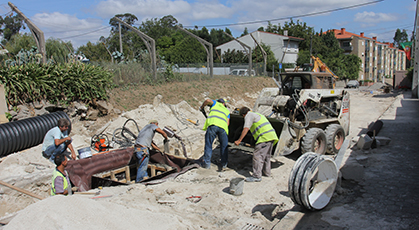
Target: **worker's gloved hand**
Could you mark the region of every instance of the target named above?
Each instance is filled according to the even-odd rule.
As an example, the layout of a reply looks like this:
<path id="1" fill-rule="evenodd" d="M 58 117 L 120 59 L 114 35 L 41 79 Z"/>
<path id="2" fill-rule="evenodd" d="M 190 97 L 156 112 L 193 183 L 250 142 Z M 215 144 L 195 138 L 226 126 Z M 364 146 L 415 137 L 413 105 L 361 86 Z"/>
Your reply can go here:
<path id="1" fill-rule="evenodd" d="M 164 141 L 164 145 L 165 144 L 169 142 L 171 140 L 168 139 L 164 139 L 163 143 Z"/>

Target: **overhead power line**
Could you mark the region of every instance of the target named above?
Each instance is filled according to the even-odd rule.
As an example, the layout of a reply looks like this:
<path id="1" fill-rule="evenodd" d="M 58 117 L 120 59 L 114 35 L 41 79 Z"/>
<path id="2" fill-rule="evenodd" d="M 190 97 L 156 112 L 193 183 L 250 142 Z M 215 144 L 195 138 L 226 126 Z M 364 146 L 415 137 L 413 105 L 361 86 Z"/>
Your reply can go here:
<path id="1" fill-rule="evenodd" d="M 385 1 L 383 0 L 377 0 L 369 2 L 354 5 L 350 6 L 344 7 L 328 10 L 317 12 L 299 15 L 289 16 L 280 18 L 265 20 L 254 21 L 238 23 L 223 24 L 213 25 L 206 25 L 204 26 L 210 28 L 213 27 L 222 27 L 227 26 L 242 25 L 255 24 L 265 22 L 277 21 L 295 18 L 299 18 L 313 16 L 328 13 L 359 7 L 373 4 Z M 186 28 L 193 28 L 196 26 L 183 26 Z M 197 26 L 200 27 L 205 27 L 203 26 Z"/>
<path id="2" fill-rule="evenodd" d="M 112 26 L 106 26 L 101 28 L 100 28 L 96 30 L 91 31 L 84 33 L 76 35 L 66 37 L 62 38 L 58 38 L 61 39 L 67 39 L 71 38 L 78 37 L 93 33 L 110 27 Z"/>

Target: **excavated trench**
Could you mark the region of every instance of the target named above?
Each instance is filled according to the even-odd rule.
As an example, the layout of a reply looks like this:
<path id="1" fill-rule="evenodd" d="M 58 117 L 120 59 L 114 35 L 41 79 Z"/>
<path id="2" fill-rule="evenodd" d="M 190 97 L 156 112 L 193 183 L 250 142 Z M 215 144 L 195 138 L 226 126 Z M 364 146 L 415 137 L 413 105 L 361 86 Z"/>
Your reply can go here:
<path id="1" fill-rule="evenodd" d="M 68 162 L 66 169 L 69 174 L 69 177 L 72 184 L 77 187 L 79 191 L 85 191 L 99 187 L 127 185 L 135 182 L 138 165 L 138 160 L 135 156 L 133 147 L 109 151 L 94 155 L 92 157 Z M 139 182 L 145 184 L 157 184 L 163 182 L 169 178 L 173 178 L 191 169 L 199 166 L 190 159 L 178 157 L 151 150 L 150 153 L 150 159 L 148 167 L 149 178 Z"/>

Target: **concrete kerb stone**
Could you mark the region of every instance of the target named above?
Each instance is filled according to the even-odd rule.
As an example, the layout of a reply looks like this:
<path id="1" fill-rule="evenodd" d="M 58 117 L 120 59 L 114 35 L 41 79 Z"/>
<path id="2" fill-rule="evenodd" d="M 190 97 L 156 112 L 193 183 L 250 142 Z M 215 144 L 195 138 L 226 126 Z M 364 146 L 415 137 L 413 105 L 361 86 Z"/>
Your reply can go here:
<path id="1" fill-rule="evenodd" d="M 387 137 L 380 136 L 376 136 L 375 138 L 377 142 L 378 141 L 380 144 L 380 146 L 387 145 L 389 145 L 391 141 L 391 138 Z"/>
<path id="2" fill-rule="evenodd" d="M 366 150 L 371 148 L 372 142 L 373 144 L 373 139 L 366 134 L 362 134 L 359 139 L 357 143 L 357 147 L 360 149 Z"/>
<path id="3" fill-rule="evenodd" d="M 342 174 L 342 178 L 348 180 L 353 180 L 359 182 L 360 182 L 363 180 L 365 172 L 364 166 L 359 163 L 358 162 L 356 159 L 352 158 L 348 158 L 348 159 L 340 170 L 340 171 Z"/>

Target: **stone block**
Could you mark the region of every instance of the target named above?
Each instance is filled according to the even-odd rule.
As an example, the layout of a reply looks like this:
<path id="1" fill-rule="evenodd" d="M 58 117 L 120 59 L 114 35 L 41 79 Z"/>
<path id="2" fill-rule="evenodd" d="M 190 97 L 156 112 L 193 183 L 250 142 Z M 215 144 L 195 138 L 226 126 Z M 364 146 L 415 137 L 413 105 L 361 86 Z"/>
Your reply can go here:
<path id="1" fill-rule="evenodd" d="M 0 114 L 0 124 L 6 123 L 9 122 L 9 121 L 6 116 L 5 114 Z"/>
<path id="2" fill-rule="evenodd" d="M 5 95 L 5 90 L 3 85 L 0 85 L 0 114 L 4 114 L 8 111 L 7 106 Z"/>
<path id="3" fill-rule="evenodd" d="M 98 100 L 100 101 L 97 101 L 96 105 L 98 110 L 99 110 L 101 114 L 106 115 L 108 114 L 111 109 L 112 111 L 112 105 L 107 103 L 107 102 L 103 100 Z"/>
<path id="4" fill-rule="evenodd" d="M 366 134 L 362 134 L 359 139 L 357 143 L 357 147 L 360 149 L 366 150 L 371 148 L 371 146 L 373 142 L 373 140 Z"/>
<path id="5" fill-rule="evenodd" d="M 345 164 L 341 169 L 340 171 L 342 174 L 342 178 L 348 180 L 356 180 L 354 181 L 360 182 L 363 180 L 365 172 L 364 166 L 358 163 L 356 160 L 352 159 L 348 159 Z"/>
<path id="6" fill-rule="evenodd" d="M 378 142 L 379 140 L 379 142 L 381 146 L 386 145 L 387 145 L 391 142 L 391 138 L 387 137 L 380 136 L 376 136 L 375 138 Z"/>

